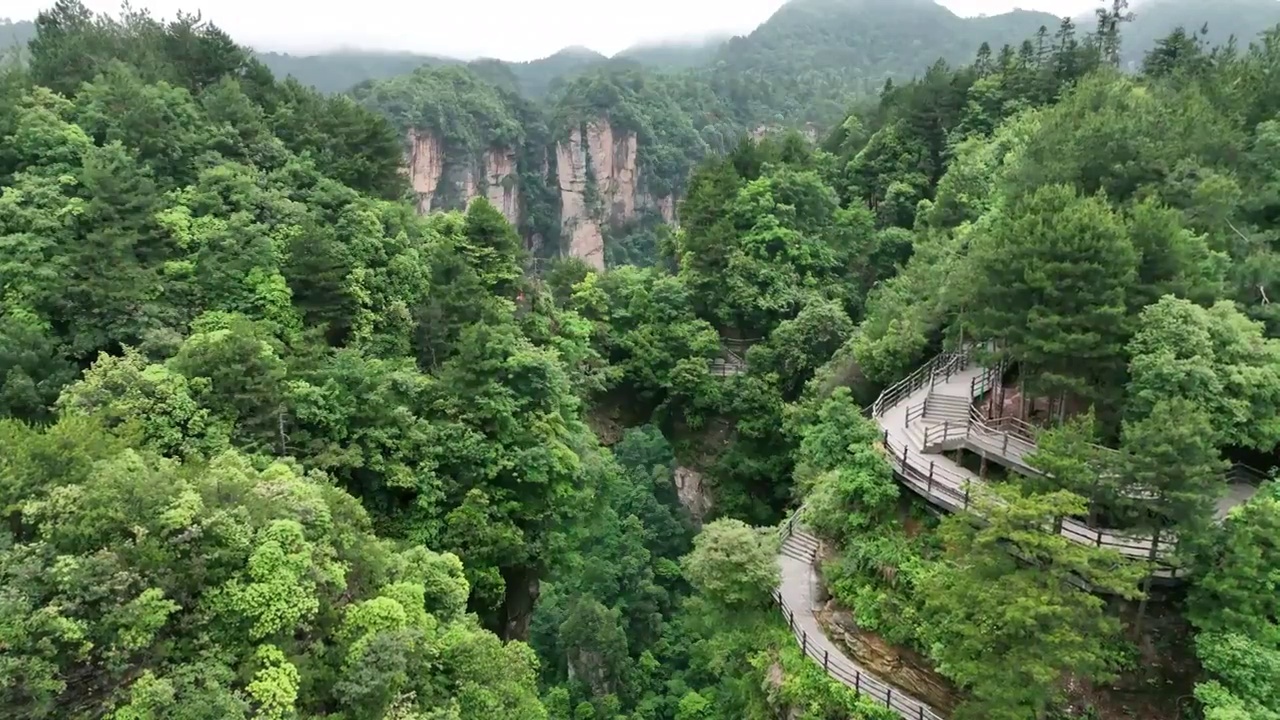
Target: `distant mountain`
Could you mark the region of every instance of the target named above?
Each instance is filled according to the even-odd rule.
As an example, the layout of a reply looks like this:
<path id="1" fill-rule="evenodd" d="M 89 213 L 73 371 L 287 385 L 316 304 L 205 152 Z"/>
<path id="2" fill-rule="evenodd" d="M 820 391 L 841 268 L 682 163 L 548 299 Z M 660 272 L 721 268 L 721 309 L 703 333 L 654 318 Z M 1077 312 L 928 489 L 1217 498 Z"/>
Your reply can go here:
<path id="1" fill-rule="evenodd" d="M 585 47 L 576 46 L 563 49 L 548 57 L 532 61 L 506 64 L 518 80 L 520 92 L 530 98 L 541 98 L 546 96 L 555 81 L 568 81 L 580 76 L 588 69 L 608 61 L 609 57 Z"/>
<path id="2" fill-rule="evenodd" d="M 664 71 L 675 71 L 689 69 L 705 65 L 711 60 L 730 36 L 724 35 L 709 37 L 694 41 L 674 41 L 638 44 L 620 52 L 614 57 L 630 60 L 652 69 Z"/>
<path id="3" fill-rule="evenodd" d="M 983 41 L 997 49 L 1005 44 L 1018 44 L 1034 35 L 1043 26 L 1053 31 L 1061 19 L 1046 13 L 1018 11 L 990 17 L 963 18 L 931 0 L 791 0 L 750 35 L 734 38 L 720 48 L 711 62 L 711 81 L 715 89 L 762 121 L 789 124 L 805 122 L 827 125 L 842 118 L 854 98 L 877 92 L 887 79 L 904 80 L 922 73 L 939 58 L 955 65 L 970 61 Z"/>
<path id="4" fill-rule="evenodd" d="M 274 52 L 256 53 L 257 57 L 278 77 L 292 76 L 304 85 L 313 86 L 323 92 L 343 92 L 364 81 L 384 79 L 408 73 L 424 65 L 432 66 L 462 64 L 459 60 L 421 54 L 351 50 L 342 50 L 322 54 L 301 56 Z"/>
<path id="5" fill-rule="evenodd" d="M 25 52 L 27 42 L 35 36 L 35 24 L 29 21 L 13 22 L 7 19 L 0 18 L 0 67 L 13 62 L 21 62 Z"/>
<path id="6" fill-rule="evenodd" d="M 4 18 L 0 18 L 0 50 L 6 50 L 16 45 L 24 45 L 35 36 L 36 32 L 34 23 L 29 21 L 19 21 L 15 22 Z"/>
<path id="7" fill-rule="evenodd" d="M 1210 46 L 1225 44 L 1232 36 L 1236 37 L 1239 45 L 1244 48 L 1263 31 L 1280 23 L 1280 0 L 1148 0 L 1131 4 L 1134 20 L 1123 29 L 1122 60 L 1128 68 L 1139 68 L 1143 57 L 1158 41 L 1180 26 L 1190 32 L 1207 28 L 1206 40 Z M 1095 23 L 1093 16 L 1079 20 L 1092 30 Z"/>

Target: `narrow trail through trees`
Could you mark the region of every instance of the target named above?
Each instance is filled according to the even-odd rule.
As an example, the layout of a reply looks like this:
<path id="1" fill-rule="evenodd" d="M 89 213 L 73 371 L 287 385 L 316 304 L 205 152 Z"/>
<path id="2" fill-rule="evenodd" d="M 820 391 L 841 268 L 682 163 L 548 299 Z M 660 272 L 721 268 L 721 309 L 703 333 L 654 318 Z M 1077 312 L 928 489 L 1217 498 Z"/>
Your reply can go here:
<path id="1" fill-rule="evenodd" d="M 820 542 L 798 525 L 798 515 L 794 515 L 780 530 L 782 543 L 778 558 L 781 574 L 780 587 L 774 595 L 793 634 L 805 654 L 819 664 L 829 676 L 853 689 L 859 694 L 891 709 L 907 720 L 943 720 L 931 707 L 872 674 L 848 657 L 840 647 L 825 634 L 815 613 L 818 609 L 813 590 L 819 580 L 813 565 Z"/>
<path id="2" fill-rule="evenodd" d="M 937 506 L 951 512 L 968 511 L 987 484 L 983 478 L 943 453 L 948 450 L 968 449 L 1024 474 L 1039 472 L 1024 461 L 1037 450 L 1032 435 L 1024 429 L 987 421 L 971 408 L 974 399 L 990 391 L 1001 379 L 1002 369 L 982 367 L 968 351 L 941 354 L 898 383 L 886 389 L 868 411 L 883 430 L 884 449 L 896 476 L 911 490 Z M 780 529 L 781 546 L 778 558 L 782 577 L 775 598 L 804 653 L 819 663 L 830 676 L 906 718 L 942 720 L 932 708 L 872 674 L 848 657 L 823 631 L 815 614 L 814 586 L 819 580 L 813 566 L 820 542 L 800 527 L 800 510 Z M 1157 576 L 1178 578 L 1180 568 L 1160 562 L 1173 541 L 1091 526 L 1074 518 L 1059 518 L 1045 531 L 1056 532 L 1077 543 L 1112 549 L 1127 557 L 1155 562 Z M 1238 464 L 1226 475 L 1227 491 L 1219 502 L 1218 518 L 1256 493 L 1260 473 Z"/>

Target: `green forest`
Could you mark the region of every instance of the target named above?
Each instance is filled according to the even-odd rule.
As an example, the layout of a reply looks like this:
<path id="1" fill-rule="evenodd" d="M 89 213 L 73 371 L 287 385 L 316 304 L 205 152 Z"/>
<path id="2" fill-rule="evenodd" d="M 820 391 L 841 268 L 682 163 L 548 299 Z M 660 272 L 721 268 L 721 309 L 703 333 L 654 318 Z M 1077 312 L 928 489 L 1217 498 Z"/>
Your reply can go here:
<path id="1" fill-rule="evenodd" d="M 1249 42 L 1228 42 L 1192 24 L 1146 40 L 1122 0 L 1089 23 L 993 20 L 940 36 L 926 65 L 888 73 L 877 44 L 849 38 L 853 55 L 822 54 L 812 12 L 865 10 L 859 0 L 797 0 L 778 56 L 802 47 L 811 76 L 738 46 L 779 26 L 717 49 L 760 67 L 696 64 L 653 73 L 633 59 L 544 75 L 545 98 L 530 96 L 529 71 L 494 62 L 405 68 L 333 94 L 286 76 L 199 15 L 95 14 L 78 0 L 60 0 L 35 20 L 29 42 L 0 66 L 0 507 L 0 718 L 147 720 L 898 720 L 903 706 L 831 671 L 835 656 L 795 619 L 812 618 L 828 646 L 937 717 L 959 720 L 1280 720 L 1280 243 L 1280 24 Z M 461 210 L 418 215 L 403 171 L 405 130 L 425 122 L 471 153 L 507 142 L 533 174 L 537 150 L 598 111 L 636 133 L 655 188 L 681 197 L 678 226 L 643 226 L 597 272 L 578 258 L 532 257 L 525 239 L 555 224 L 556 197 L 531 197 L 535 211 L 516 228 L 482 196 Z M 933 357 L 961 357 L 991 369 L 974 408 L 1007 405 L 1033 442 L 1022 472 L 954 447 L 935 457 L 980 474 L 959 508 L 939 507 L 909 483 L 880 408 Z M 814 538 L 801 563 L 815 566 L 823 606 L 782 610 L 798 531 Z M 1148 541 L 1137 551 L 1062 534 L 1079 525 Z M 884 21 L 900 31 L 938 6 L 906 2 Z M 794 130 L 751 140 L 758 121 Z"/>

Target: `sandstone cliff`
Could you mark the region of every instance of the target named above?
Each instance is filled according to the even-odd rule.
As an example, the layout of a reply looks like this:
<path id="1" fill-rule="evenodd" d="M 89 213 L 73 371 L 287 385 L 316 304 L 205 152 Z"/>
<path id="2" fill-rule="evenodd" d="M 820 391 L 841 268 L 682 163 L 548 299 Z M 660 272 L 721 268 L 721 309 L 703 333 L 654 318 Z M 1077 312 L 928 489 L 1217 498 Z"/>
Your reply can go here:
<path id="1" fill-rule="evenodd" d="M 490 148 L 478 159 L 448 154 L 440 138 L 432 132 L 410 130 L 407 139 L 409 148 L 406 168 L 417 202 L 418 211 L 424 214 L 434 211 L 465 208 L 475 198 L 483 194 L 513 224 L 520 223 L 521 213 L 515 150 L 505 148 Z"/>
<path id="2" fill-rule="evenodd" d="M 598 269 L 604 268 L 604 226 L 616 226 L 636 218 L 639 209 L 652 209 L 660 213 L 666 222 L 674 222 L 675 201 L 670 197 L 653 198 L 643 190 L 638 162 L 638 139 L 635 132 L 616 130 L 608 119 L 600 117 L 571 129 L 568 138 L 556 144 L 557 174 L 561 203 L 562 242 L 570 255 L 581 258 Z"/>
<path id="3" fill-rule="evenodd" d="M 572 129 L 566 139 L 554 145 L 556 168 L 551 191 L 559 194 L 561 246 L 569 256 L 579 257 L 598 269 L 604 269 L 604 238 L 608 228 L 619 228 L 647 211 L 660 215 L 667 224 L 675 222 L 676 198 L 669 196 L 654 197 L 645 191 L 639 161 L 639 142 L 635 132 L 616 130 L 607 118 L 599 117 Z M 474 198 L 484 195 L 511 222 L 519 226 L 524 212 L 515 149 L 492 147 L 477 157 L 461 157 L 448 149 L 437 133 L 411 129 L 407 136 L 408 153 L 406 170 L 421 214 L 465 208 Z M 539 244 L 540 238 L 527 238 L 531 245 Z M 543 167 L 542 177 L 547 177 L 548 167 Z"/>

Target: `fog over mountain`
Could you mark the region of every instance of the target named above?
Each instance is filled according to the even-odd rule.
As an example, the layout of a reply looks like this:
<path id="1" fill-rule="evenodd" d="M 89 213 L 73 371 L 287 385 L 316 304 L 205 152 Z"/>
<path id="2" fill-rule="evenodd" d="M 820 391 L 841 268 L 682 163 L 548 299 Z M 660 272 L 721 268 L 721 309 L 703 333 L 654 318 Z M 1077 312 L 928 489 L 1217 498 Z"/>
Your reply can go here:
<path id="1" fill-rule="evenodd" d="M 407 3 L 400 0 L 369 0 L 356 4 L 274 0 L 268 3 L 255 0 L 133 0 L 132 5 L 168 17 L 180 10 L 198 9 L 240 41 L 260 49 L 295 53 L 315 53 L 344 48 L 415 52 L 461 58 L 494 57 L 514 61 L 542 58 L 564 47 L 581 45 L 610 56 L 631 47 L 675 38 L 689 40 L 751 31 L 785 3 L 781 0 L 657 0 L 633 4 L 600 3 L 595 0 L 491 0 L 483 5 L 440 3 Z M 998 14 L 1019 8 L 1069 16 L 1087 12 L 1099 4 L 1094 0 L 944 0 L 940 3 L 960 15 Z M 52 4 L 49 0 L 6 0 L 2 14 L 16 20 L 32 19 L 42 9 Z M 95 10 L 114 13 L 120 6 L 119 0 L 86 0 L 86 5 Z"/>

